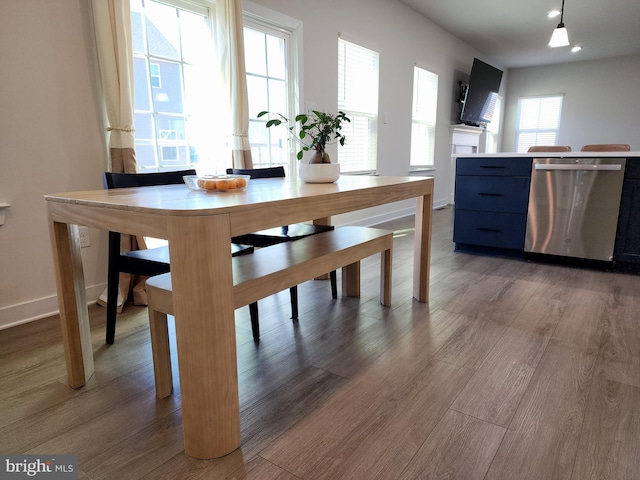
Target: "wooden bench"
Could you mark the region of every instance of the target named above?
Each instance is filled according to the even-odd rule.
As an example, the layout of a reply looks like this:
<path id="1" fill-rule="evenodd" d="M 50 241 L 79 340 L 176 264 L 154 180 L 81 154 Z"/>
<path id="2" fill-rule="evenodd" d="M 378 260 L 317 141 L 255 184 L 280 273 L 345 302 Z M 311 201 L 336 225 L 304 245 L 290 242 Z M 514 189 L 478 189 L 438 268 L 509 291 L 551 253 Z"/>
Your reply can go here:
<path id="1" fill-rule="evenodd" d="M 252 254 L 232 258 L 234 285 L 234 296 L 236 309 L 342 267 L 342 296 L 360 296 L 360 260 L 377 253 L 381 253 L 380 302 L 388 307 L 391 303 L 391 264 L 393 235 L 391 231 L 365 227 L 346 226 L 298 240 L 258 249 Z M 147 292 L 156 392 L 159 399 L 170 395 L 173 387 L 167 321 L 167 314 L 173 315 L 172 286 L 170 272 L 147 279 Z"/>

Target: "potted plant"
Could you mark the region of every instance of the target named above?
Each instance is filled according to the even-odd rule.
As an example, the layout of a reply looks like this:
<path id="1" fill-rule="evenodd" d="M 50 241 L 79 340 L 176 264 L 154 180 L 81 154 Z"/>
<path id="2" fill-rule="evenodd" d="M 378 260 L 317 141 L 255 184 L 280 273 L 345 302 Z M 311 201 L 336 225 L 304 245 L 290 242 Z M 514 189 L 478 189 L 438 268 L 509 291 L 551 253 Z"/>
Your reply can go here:
<path id="1" fill-rule="evenodd" d="M 293 125 L 290 125 L 290 121 L 283 115 L 276 113 L 276 118 L 267 121 L 266 127 L 279 126 L 286 123 L 293 138 L 301 145 L 301 149 L 297 152 L 297 159 L 302 160 L 306 151 L 315 150 L 307 163 L 331 163 L 330 159 L 326 151 L 326 145 L 336 140 L 342 146 L 345 144 L 346 138 L 341 132 L 343 122 L 351 122 L 344 112 L 339 111 L 337 115 L 333 115 L 324 112 L 313 110 L 311 115 L 304 114 L 300 114 L 295 117 Z M 256 116 L 259 118 L 270 113 L 267 111 L 262 111 Z M 297 123 L 300 123 L 299 132 L 295 131 Z"/>
<path id="2" fill-rule="evenodd" d="M 341 111 L 336 115 L 314 110 L 311 114 L 300 114 L 295 117 L 293 124 L 284 116 L 277 113 L 272 115 L 276 117 L 266 121 L 266 128 L 286 124 L 292 137 L 301 147 L 297 154 L 297 159 L 301 161 L 299 171 L 300 176 L 306 183 L 324 183 L 336 181 L 340 173 L 339 164 L 332 163 L 326 150 L 326 145 L 335 142 L 343 146 L 347 138 L 340 132 L 344 122 L 351 122 L 345 113 Z M 312 155 L 308 157 L 307 161 L 303 161 L 304 153 L 312 150 Z M 262 110 L 257 116 L 259 118 L 270 113 Z"/>

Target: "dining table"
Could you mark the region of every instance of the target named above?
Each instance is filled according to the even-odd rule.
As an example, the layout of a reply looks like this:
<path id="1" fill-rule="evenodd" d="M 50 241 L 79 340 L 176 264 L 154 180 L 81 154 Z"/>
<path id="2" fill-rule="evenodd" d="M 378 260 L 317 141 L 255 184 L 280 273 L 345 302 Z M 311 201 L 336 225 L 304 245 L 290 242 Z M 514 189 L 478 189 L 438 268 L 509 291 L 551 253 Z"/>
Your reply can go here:
<path id="1" fill-rule="evenodd" d="M 72 388 L 80 388 L 88 382 L 94 372 L 94 361 L 79 235 L 79 225 L 128 234 L 166 239 L 170 250 L 174 316 L 179 372 L 185 454 L 202 459 L 221 457 L 241 446 L 240 417 L 234 312 L 234 285 L 229 244 L 232 237 L 274 227 L 305 221 L 329 224 L 332 216 L 415 198 L 415 222 L 413 295 L 418 302 L 428 302 L 433 198 L 433 177 L 342 175 L 336 182 L 319 184 L 304 183 L 294 178 L 251 180 L 245 189 L 225 192 L 194 191 L 183 185 L 172 185 L 70 192 L 45 195 L 51 238 L 68 384 Z"/>

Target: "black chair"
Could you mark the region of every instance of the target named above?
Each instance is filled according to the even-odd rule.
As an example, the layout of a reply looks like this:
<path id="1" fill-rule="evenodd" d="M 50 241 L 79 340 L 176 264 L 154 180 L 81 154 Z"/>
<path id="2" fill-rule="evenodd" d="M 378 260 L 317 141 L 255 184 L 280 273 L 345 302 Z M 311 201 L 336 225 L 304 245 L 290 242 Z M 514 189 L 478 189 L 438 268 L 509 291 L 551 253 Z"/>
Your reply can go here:
<path id="1" fill-rule="evenodd" d="M 294 224 L 271 228 L 248 234 L 233 237 L 232 241 L 237 243 L 254 246 L 259 248 L 281 243 L 294 241 L 309 236 L 332 230 L 335 228 L 330 225 L 318 225 L 306 223 L 298 223 Z M 278 178 L 285 178 L 285 172 L 284 167 L 283 166 L 272 167 L 252 169 L 240 169 L 230 168 L 226 170 L 226 174 L 245 175 L 249 175 L 251 179 Z M 298 306 L 297 287 L 291 287 L 290 291 L 292 314 L 292 320 L 298 320 Z M 336 271 L 330 271 L 330 277 L 332 296 L 335 300 L 337 297 L 337 280 Z"/>
<path id="2" fill-rule="evenodd" d="M 124 252 L 120 252 L 121 240 L 121 233 L 109 231 L 108 258 L 107 305 L 106 344 L 114 344 L 115 334 L 119 280 L 120 273 L 125 273 L 144 276 L 153 276 L 170 272 L 169 250 L 167 246 Z M 103 178 L 104 186 L 107 189 L 164 185 L 182 184 L 184 175 L 196 175 L 195 169 L 177 171 L 153 173 L 123 173 L 105 172 Z M 255 247 L 251 246 L 231 243 L 231 256 L 252 253 Z M 250 305 L 252 328 L 255 338 L 259 337 L 257 305 Z"/>

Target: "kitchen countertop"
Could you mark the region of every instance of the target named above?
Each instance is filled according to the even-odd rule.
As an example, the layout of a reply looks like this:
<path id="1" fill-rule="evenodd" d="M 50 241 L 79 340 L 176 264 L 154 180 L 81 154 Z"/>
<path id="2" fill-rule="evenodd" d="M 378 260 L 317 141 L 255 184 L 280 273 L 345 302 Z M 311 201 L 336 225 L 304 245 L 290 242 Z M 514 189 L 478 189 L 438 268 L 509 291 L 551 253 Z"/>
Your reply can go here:
<path id="1" fill-rule="evenodd" d="M 461 154 L 454 156 L 457 158 L 592 158 L 596 157 L 601 158 L 627 158 L 640 157 L 640 151 L 620 152 L 621 151 L 612 152 L 588 152 L 574 151 L 572 152 L 530 152 L 522 153 L 508 152 L 490 153 L 468 154 Z"/>

